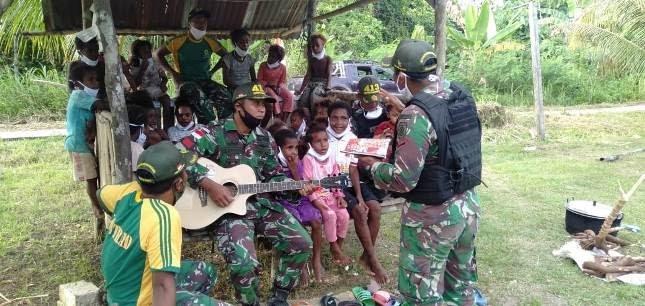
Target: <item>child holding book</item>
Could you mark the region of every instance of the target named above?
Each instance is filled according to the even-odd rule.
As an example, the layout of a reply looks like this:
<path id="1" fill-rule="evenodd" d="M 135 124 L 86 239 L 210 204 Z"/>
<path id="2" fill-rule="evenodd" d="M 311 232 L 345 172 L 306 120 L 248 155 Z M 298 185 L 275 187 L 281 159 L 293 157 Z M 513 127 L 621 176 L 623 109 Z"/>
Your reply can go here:
<path id="1" fill-rule="evenodd" d="M 314 276 L 317 282 L 321 282 L 322 278 L 323 270 L 321 258 L 322 234 L 322 218 L 320 212 L 311 202 L 308 197 L 298 197 L 293 199 L 283 199 L 279 202 L 302 224 L 311 227 L 311 232 L 313 243 L 313 252 L 311 260 L 314 272 Z M 303 162 L 298 158 L 298 139 L 296 134 L 290 129 L 285 128 L 277 130 L 273 134 L 279 148 L 278 159 L 286 175 L 295 180 L 301 180 L 304 172 Z"/>
<path id="2" fill-rule="evenodd" d="M 348 230 L 349 218 L 349 214 L 346 209 L 347 205 L 345 201 L 343 191 L 339 189 L 335 189 L 329 190 L 321 188 L 317 188 L 309 197 L 314 206 L 320 211 L 323 220 L 325 237 L 330 244 L 330 249 L 334 263 L 345 266 L 351 263 L 351 259 L 344 254 L 342 250 L 342 245 Z M 340 174 L 340 169 L 333 155 L 329 149 L 329 143 L 325 125 L 315 123 L 307 130 L 306 140 L 309 144 L 310 148 L 303 159 L 303 174 L 302 179 L 306 180 L 319 179 Z"/>

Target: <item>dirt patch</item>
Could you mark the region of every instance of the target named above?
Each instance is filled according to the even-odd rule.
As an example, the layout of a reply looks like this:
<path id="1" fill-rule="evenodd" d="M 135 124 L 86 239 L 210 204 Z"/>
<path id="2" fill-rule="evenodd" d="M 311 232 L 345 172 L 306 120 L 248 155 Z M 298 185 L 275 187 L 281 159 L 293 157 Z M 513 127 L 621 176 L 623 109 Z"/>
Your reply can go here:
<path id="1" fill-rule="evenodd" d="M 43 130 L 54 129 L 65 129 L 65 121 L 35 121 L 31 122 L 23 120 L 19 121 L 13 122 L 4 122 L 0 123 L 0 132 L 25 131 Z"/>

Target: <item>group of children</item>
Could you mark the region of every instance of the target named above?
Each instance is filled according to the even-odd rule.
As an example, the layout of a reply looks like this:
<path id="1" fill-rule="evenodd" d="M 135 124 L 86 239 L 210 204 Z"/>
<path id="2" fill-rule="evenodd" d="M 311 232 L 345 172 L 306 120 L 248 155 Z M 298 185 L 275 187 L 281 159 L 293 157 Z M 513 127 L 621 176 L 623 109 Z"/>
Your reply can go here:
<path id="1" fill-rule="evenodd" d="M 328 242 L 334 262 L 340 265 L 348 265 L 352 260 L 343 253 L 343 242 L 347 235 L 350 217 L 355 219 L 355 228 L 365 250 L 359 261 L 381 281 L 386 279 L 385 272 L 376 258 L 373 249 L 379 229 L 380 215 L 379 203 L 385 196 L 384 192 L 375 188 L 366 175 L 358 170 L 356 157 L 342 152 L 349 141 L 355 138 L 393 138 L 394 126 L 401 108 L 383 99 L 378 80 L 367 76 L 359 82 L 359 102 L 354 105 L 343 101 L 317 101 L 314 97 L 329 87 L 333 59 L 325 54 L 325 37 L 317 34 L 310 36 L 307 49 L 308 68 L 302 86 L 295 92 L 301 96 L 297 106 L 294 96 L 286 87 L 287 69 L 282 62 L 285 56 L 285 49 L 277 44 L 269 46 L 267 60 L 260 65 L 256 76 L 255 61 L 249 53 L 250 35 L 246 30 L 237 30 L 230 33 L 235 50 L 225 54 L 210 72 L 222 69 L 224 84 L 232 91 L 237 86 L 256 81 L 263 85 L 267 94 L 277 101 L 267 113 L 263 126 L 273 123 L 269 129 L 280 148 L 278 158 L 286 174 L 295 180 L 315 180 L 343 173 L 349 175 L 352 184 L 350 188 L 329 190 L 320 188 L 308 196 L 295 199 L 282 199 L 282 204 L 302 223 L 311 227 L 314 246 L 312 264 L 316 280 L 321 281 L 324 275 L 321 259 L 322 238 Z M 131 89 L 126 95 L 130 129 L 133 166 L 145 148 L 165 140 L 176 142 L 221 115 L 230 115 L 232 110 L 214 108 L 196 84 L 183 83 L 174 102 L 167 93 L 167 80 L 164 71 L 152 56 L 152 45 L 146 40 L 136 40 L 132 46 L 130 59 L 124 63 L 124 70 Z M 70 86 L 71 92 L 67 109 L 67 138 L 64 146 L 70 153 L 73 162 L 75 178 L 88 184 L 88 191 L 97 220 L 102 220 L 102 213 L 96 198 L 97 178 L 97 165 L 92 146 L 94 112 L 107 109 L 103 79 L 104 68 L 95 39 L 77 38 L 77 48 L 82 59 L 70 65 Z"/>

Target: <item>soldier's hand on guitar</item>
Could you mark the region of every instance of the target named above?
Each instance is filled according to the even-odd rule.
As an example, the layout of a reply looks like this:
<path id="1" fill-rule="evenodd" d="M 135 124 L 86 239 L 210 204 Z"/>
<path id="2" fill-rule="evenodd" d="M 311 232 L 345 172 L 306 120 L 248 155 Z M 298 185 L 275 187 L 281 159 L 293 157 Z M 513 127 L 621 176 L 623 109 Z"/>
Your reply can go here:
<path id="1" fill-rule="evenodd" d="M 199 184 L 208 194 L 215 204 L 221 207 L 227 207 L 234 199 L 229 189 L 224 186 L 213 181 L 210 179 L 206 178 L 201 180 Z"/>

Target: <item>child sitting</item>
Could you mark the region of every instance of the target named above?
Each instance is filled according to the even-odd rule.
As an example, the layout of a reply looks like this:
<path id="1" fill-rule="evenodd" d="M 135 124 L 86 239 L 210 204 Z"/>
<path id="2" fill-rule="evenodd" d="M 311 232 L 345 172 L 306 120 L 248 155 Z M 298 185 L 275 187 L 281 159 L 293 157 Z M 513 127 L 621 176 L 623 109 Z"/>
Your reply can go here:
<path id="1" fill-rule="evenodd" d="M 277 101 L 274 105 L 274 114 L 279 115 L 279 119 L 286 120 L 294 107 L 293 96 L 286 86 L 287 68 L 280 62 L 284 59 L 285 53 L 284 49 L 278 45 L 270 45 L 268 52 L 267 61 L 260 65 L 258 73 L 258 80 L 265 88 L 266 93 Z"/>
<path id="2" fill-rule="evenodd" d="M 66 115 L 66 123 L 67 135 L 64 146 L 69 153 L 72 160 L 73 167 L 74 181 L 85 181 L 87 185 L 87 193 L 91 201 L 93 212 L 97 220 L 97 225 L 102 224 L 103 218 L 103 213 L 100 207 L 96 195 L 98 180 L 96 157 L 87 141 L 86 134 L 88 123 L 95 120 L 94 114 L 92 109 L 96 99 L 99 88 L 96 68 L 83 64 L 78 64 L 70 73 L 70 79 L 74 85 L 68 101 Z"/>
<path id="3" fill-rule="evenodd" d="M 324 226 L 325 237 L 330 244 L 330 249 L 334 262 L 339 265 L 345 266 L 351 263 L 350 258 L 345 255 L 342 250 L 342 244 L 348 231 L 349 215 L 346 209 L 347 205 L 344 199 L 344 195 L 342 191 L 337 189 L 329 190 L 321 188 L 317 188 L 309 197 L 313 204 L 321 213 Z M 303 174 L 302 178 L 305 180 L 318 180 L 333 175 L 338 175 L 340 171 L 339 167 L 329 149 L 328 136 L 326 130 L 326 126 L 319 124 L 313 124 L 307 132 L 306 139 L 310 146 L 309 150 L 303 159 Z"/>
<path id="4" fill-rule="evenodd" d="M 388 116 L 388 120 L 380 123 L 381 124 L 377 125 L 374 131 L 374 138 L 393 138 L 395 129 L 396 127 L 396 123 L 400 114 L 400 110 L 392 105 L 388 105 L 386 108 Z"/>
<path id="5" fill-rule="evenodd" d="M 309 113 L 307 109 L 303 108 L 296 108 L 291 114 L 289 118 L 289 125 L 291 129 L 295 131 L 299 139 L 304 138 L 307 128 L 307 123 L 309 119 Z"/>
<path id="6" fill-rule="evenodd" d="M 282 199 L 281 203 L 301 224 L 311 226 L 312 231 L 313 249 L 312 264 L 316 281 L 321 282 L 323 270 L 321 258 L 322 234 L 321 212 L 313 205 L 307 197 L 299 197 L 295 199 Z M 274 137 L 279 148 L 278 159 L 286 175 L 295 180 L 301 180 L 303 173 L 303 163 L 298 157 L 298 140 L 296 135 L 291 129 L 281 129 L 274 132 Z"/>
<path id="7" fill-rule="evenodd" d="M 174 124 L 173 112 L 170 98 L 167 93 L 167 78 L 162 68 L 155 63 L 152 57 L 152 46 L 150 42 L 145 40 L 135 40 L 132 45 L 131 55 L 129 63 L 129 72 L 132 76 L 134 83 L 132 86 L 134 89 L 145 90 L 148 92 L 153 101 L 157 101 L 163 108 L 163 128 L 166 130 Z M 155 107 L 160 108 L 156 104 Z"/>
<path id="8" fill-rule="evenodd" d="M 154 108 L 146 109 L 145 117 L 146 115 L 145 121 L 144 128 L 143 132 L 146 137 L 144 148 L 148 148 L 149 146 L 154 145 L 160 142 L 166 140 L 170 140 L 167 134 L 164 130 L 160 128 L 159 120 L 158 119 L 159 115 L 158 110 Z"/>
<path id="9" fill-rule="evenodd" d="M 177 123 L 173 126 L 168 129 L 168 134 L 169 140 L 173 142 L 177 142 L 183 138 L 191 134 L 195 129 L 204 127 L 202 124 L 195 123 L 194 112 L 194 107 L 187 98 L 179 96 L 175 101 L 175 111 L 176 119 Z"/>
<path id="10" fill-rule="evenodd" d="M 327 40 L 322 34 L 313 34 L 309 39 L 307 45 L 307 70 L 300 88 L 297 92 L 300 97 L 297 106 L 309 109 L 313 106 L 313 99 L 315 95 L 320 95 L 326 88 L 330 88 L 330 83 L 333 63 L 331 57 L 325 55 L 325 45 Z"/>

